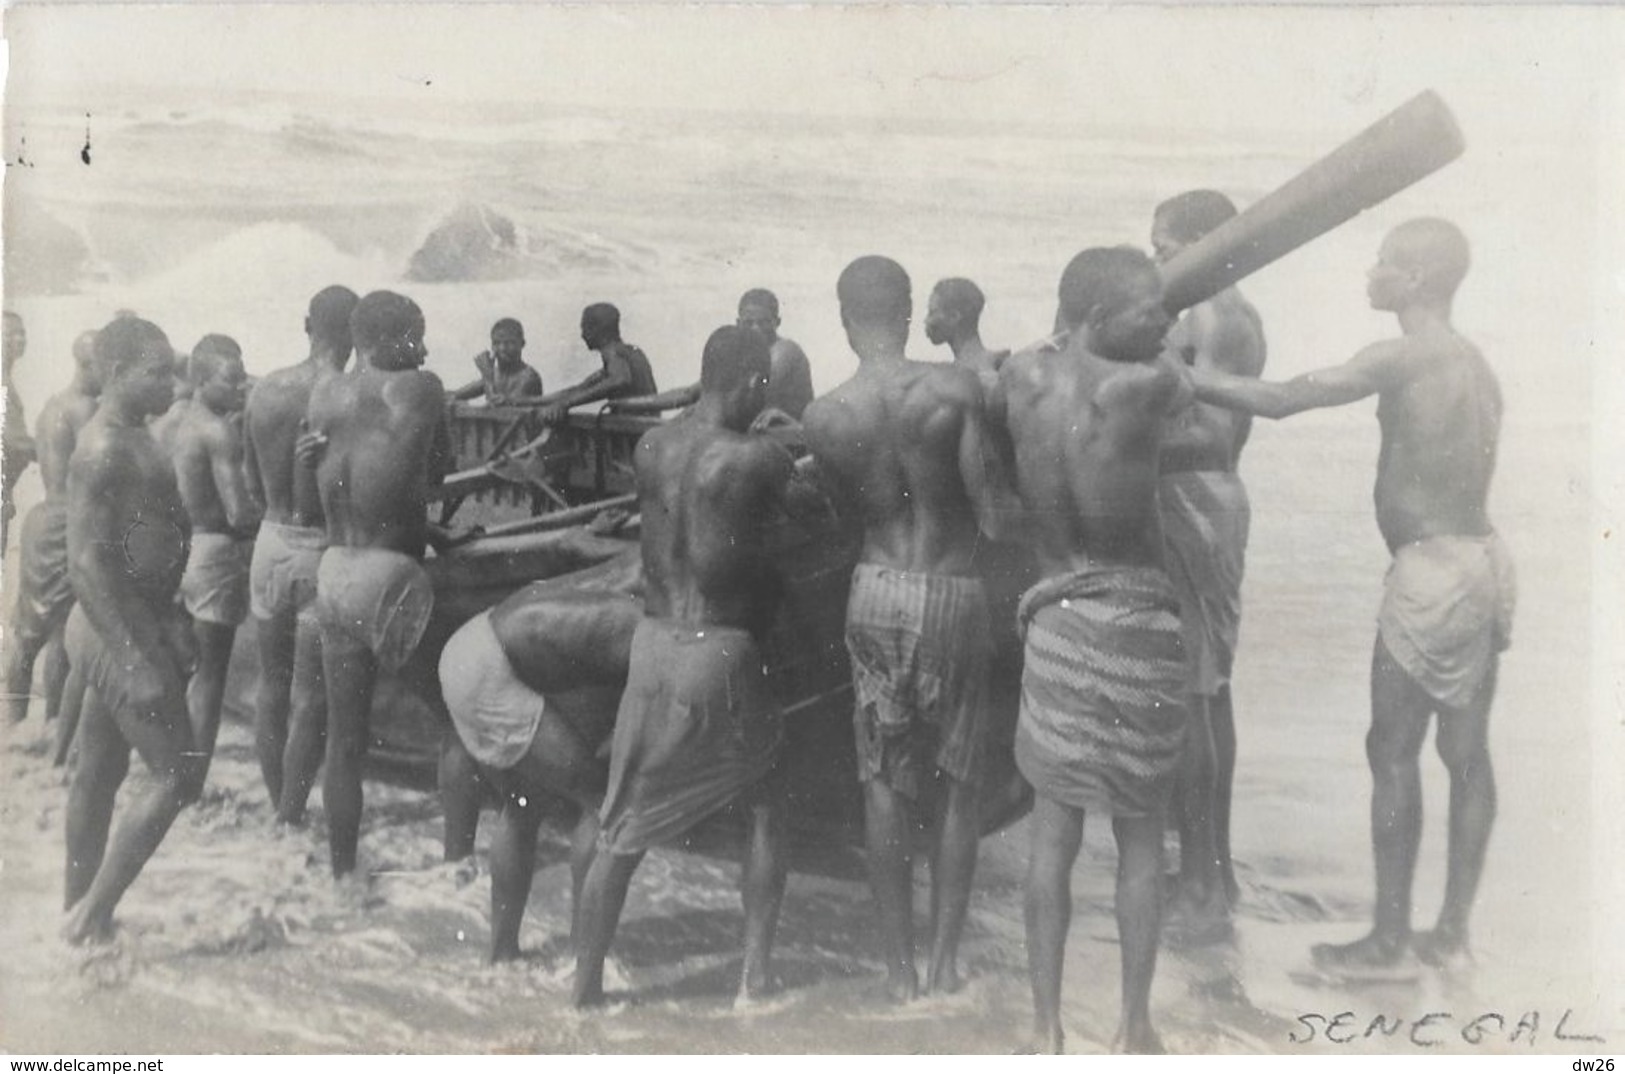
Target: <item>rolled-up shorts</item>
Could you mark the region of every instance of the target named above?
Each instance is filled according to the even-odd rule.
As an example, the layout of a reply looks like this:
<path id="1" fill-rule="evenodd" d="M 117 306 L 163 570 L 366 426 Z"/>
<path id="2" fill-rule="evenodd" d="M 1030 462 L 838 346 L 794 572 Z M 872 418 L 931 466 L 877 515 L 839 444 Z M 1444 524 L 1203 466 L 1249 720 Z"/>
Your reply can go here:
<path id="1" fill-rule="evenodd" d="M 45 644 L 50 634 L 65 618 L 74 600 L 74 592 L 68 577 L 67 518 L 66 505 L 58 501 L 46 501 L 36 506 L 25 516 L 21 529 L 16 609 L 10 628 L 12 636 L 7 643 L 23 646 L 25 650 L 36 651 Z"/>
<path id="2" fill-rule="evenodd" d="M 252 543 L 222 533 L 199 532 L 192 535 L 189 554 L 180 589 L 186 609 L 195 620 L 236 627 L 246 618 L 249 608 L 249 572 Z"/>
<path id="3" fill-rule="evenodd" d="M 346 640 L 370 650 L 384 671 L 399 671 L 413 655 L 427 628 L 434 604 L 433 584 L 418 560 L 390 549 L 339 547 L 327 548 L 318 567 L 317 614 L 324 642 Z"/>
<path id="4" fill-rule="evenodd" d="M 314 604 L 317 588 L 317 571 L 328 542 L 324 528 L 263 522 L 255 542 L 250 567 L 250 606 L 255 619 L 266 620 L 293 612 L 303 620 L 314 621 Z"/>
<path id="5" fill-rule="evenodd" d="M 491 622 L 489 611 L 476 616 L 457 631 L 443 649 L 439 666 L 442 695 L 462 743 L 476 762 L 499 770 L 514 767 L 529 751 L 546 708 L 545 696 L 531 689 L 515 675 Z"/>
<path id="6" fill-rule="evenodd" d="M 181 690 L 161 700 L 156 708 L 138 708 L 128 692 L 131 660 L 123 654 L 108 647 L 80 606 L 75 606 L 68 618 L 64 634 L 64 646 L 73 671 L 81 676 L 87 690 L 94 690 L 101 703 L 115 720 L 122 716 L 166 722 L 184 721 L 188 718 L 183 678 Z M 165 646 L 180 665 L 183 677 L 190 673 L 190 651 L 187 640 L 192 627 L 179 606 L 168 600 L 150 602 L 146 610 L 159 627 Z"/>

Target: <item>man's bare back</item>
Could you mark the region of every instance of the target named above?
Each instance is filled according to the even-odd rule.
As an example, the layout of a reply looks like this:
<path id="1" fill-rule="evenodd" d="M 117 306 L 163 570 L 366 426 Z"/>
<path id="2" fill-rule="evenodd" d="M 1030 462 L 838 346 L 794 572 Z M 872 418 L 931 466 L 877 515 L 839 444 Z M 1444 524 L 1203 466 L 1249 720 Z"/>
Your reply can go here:
<path id="1" fill-rule="evenodd" d="M 1241 376 L 1258 377 L 1264 369 L 1266 354 L 1262 323 L 1256 309 L 1233 287 L 1187 312 L 1168 334 L 1167 349 L 1182 363 L 1193 368 L 1211 368 Z M 1164 433 L 1161 466 L 1163 473 L 1186 471 L 1233 471 L 1250 432 L 1251 416 L 1192 400 L 1172 417 Z"/>
<path id="2" fill-rule="evenodd" d="M 74 383 L 50 399 L 42 409 L 36 427 L 37 459 L 46 499 L 51 500 L 66 497 L 68 467 L 80 430 L 95 413 L 101 381 L 93 366 L 94 332 L 85 332 L 74 343 L 74 355 L 78 368 Z"/>
<path id="3" fill-rule="evenodd" d="M 1165 357 L 1152 362 L 1111 361 L 1091 352 L 1082 338 L 1074 334 L 1059 344 L 1045 344 L 1017 353 L 1000 370 L 1018 479 L 1043 573 L 1050 576 L 1091 562 L 1152 565 L 1161 563 L 1161 534 L 1155 497 L 1161 429 L 1152 423 L 1190 393 L 1174 361 Z"/>
<path id="4" fill-rule="evenodd" d="M 311 402 L 308 419 L 311 432 L 328 438 L 316 474 L 330 538 L 335 545 L 384 548 L 421 558 L 426 542 L 425 507 L 427 487 L 439 479 L 445 455 L 444 389 L 437 375 L 419 370 L 382 371 L 365 367 L 333 379 Z"/>
<path id="5" fill-rule="evenodd" d="M 865 364 L 851 379 L 808 406 L 804 422 L 810 447 L 859 511 L 865 527 L 862 561 L 908 571 L 955 575 L 969 573 L 979 531 L 977 504 L 966 484 L 981 474 L 980 437 L 982 395 L 979 379 L 966 368 L 902 360 Z"/>
<path id="6" fill-rule="evenodd" d="M 170 449 L 181 494 L 191 518 L 194 532 L 242 535 L 254 522 L 241 468 L 242 437 L 241 422 L 244 374 L 240 359 L 225 361 L 218 385 L 201 385 L 195 398 L 170 429 Z M 212 359 L 206 356 L 194 359 L 200 366 Z"/>

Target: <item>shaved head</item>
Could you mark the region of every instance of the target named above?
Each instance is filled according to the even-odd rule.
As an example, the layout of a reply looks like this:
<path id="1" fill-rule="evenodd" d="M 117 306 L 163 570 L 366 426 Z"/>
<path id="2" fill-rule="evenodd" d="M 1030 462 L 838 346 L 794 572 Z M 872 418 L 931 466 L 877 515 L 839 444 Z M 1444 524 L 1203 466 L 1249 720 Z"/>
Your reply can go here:
<path id="1" fill-rule="evenodd" d="M 351 344 L 351 318 L 359 299 L 354 291 L 341 285 L 332 285 L 319 292 L 311 299 L 306 320 L 306 331 L 312 338 L 339 345 L 347 350 Z"/>
<path id="2" fill-rule="evenodd" d="M 1059 304 L 1063 320 L 1068 327 L 1074 328 L 1086 322 L 1094 310 L 1111 312 L 1138 296 L 1138 284 L 1143 277 L 1157 275 L 1157 267 L 1148 256 L 1134 247 L 1120 246 L 1111 248 L 1092 248 L 1079 253 L 1066 267 L 1059 286 Z"/>
<path id="3" fill-rule="evenodd" d="M 843 321 L 851 326 L 886 327 L 908 321 L 912 313 L 910 280 L 902 265 L 891 259 L 875 254 L 856 259 L 841 273 L 836 287 Z"/>
<path id="4" fill-rule="evenodd" d="M 769 344 L 760 334 L 734 325 L 717 328 L 708 339 L 703 352 L 700 384 L 703 392 L 731 391 L 754 374 L 766 377 L 770 367 L 770 355 Z"/>
<path id="5" fill-rule="evenodd" d="M 1384 240 L 1384 247 L 1394 265 L 1418 272 L 1421 280 L 1420 289 L 1431 297 L 1447 299 L 1453 296 L 1470 267 L 1470 249 L 1466 237 L 1456 225 L 1444 219 L 1431 217 L 1410 220 L 1394 228 Z"/>

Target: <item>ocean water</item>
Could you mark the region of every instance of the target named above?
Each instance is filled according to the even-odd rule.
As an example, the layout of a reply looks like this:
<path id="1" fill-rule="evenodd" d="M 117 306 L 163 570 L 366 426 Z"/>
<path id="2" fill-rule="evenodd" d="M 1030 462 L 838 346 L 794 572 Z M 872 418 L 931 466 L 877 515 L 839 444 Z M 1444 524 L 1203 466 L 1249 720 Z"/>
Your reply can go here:
<path id="1" fill-rule="evenodd" d="M 804 344 L 821 392 L 855 368 L 838 320 L 833 281 L 853 256 L 885 252 L 911 271 L 918 315 L 936 278 L 967 274 L 989 295 L 983 335 L 991 345 L 1021 345 L 1048 332 L 1060 268 L 1085 245 L 1145 242 L 1153 205 L 1181 189 L 1213 185 L 1249 203 L 1353 131 L 1267 142 L 1235 132 L 1107 131 L 836 123 L 710 112 L 312 110 L 277 98 L 226 95 L 207 107 L 164 99 L 94 112 L 92 165 L 77 160 L 86 120 L 77 109 L 31 114 L 27 140 L 37 165 L 7 175 L 7 214 L 43 213 L 78 237 L 89 257 L 64 293 L 29 287 L 70 245 L 7 249 L 8 305 L 25 317 L 31 342 L 16 379 L 31 416 L 67 379 L 70 340 L 126 307 L 159 323 L 181 347 L 215 330 L 237 337 L 255 374 L 302 359 L 304 303 L 327 283 L 405 291 L 426 311 L 430 367 L 451 385 L 466 380 L 492 320 L 517 315 L 550 388 L 595 368 L 575 332 L 580 307 L 604 299 L 622 307 L 624 336 L 647 350 L 663 387 L 695 379 L 702 342 L 748 287 L 769 286 L 781 297 L 784 333 Z M 213 809 L 187 815 L 126 901 L 127 961 L 63 963 L 50 938 L 60 854 L 60 792 L 14 733 L 0 803 L 8 945 L 39 980 L 2 983 L 11 1047 L 62 1046 L 79 1030 L 44 1015 L 70 992 L 128 1029 L 153 1002 L 180 1001 L 196 1039 L 212 1047 L 600 1050 L 1006 1049 L 1022 1019 L 1019 830 L 988 841 L 967 950 L 976 983 L 951 1042 L 921 1024 L 875 1024 L 857 996 L 876 969 L 864 956 L 862 888 L 796 877 L 785 919 L 795 992 L 757 1034 L 719 1013 L 736 916 L 731 867 L 669 855 L 636 881 L 624 981 L 658 999 L 596 1023 L 530 1017 L 535 1004 L 558 1008 L 560 900 L 557 861 L 540 877 L 527 934 L 544 952 L 512 974 L 479 968 L 487 887 L 434 868 L 434 805 L 391 791 L 363 839 L 380 871 L 373 904 L 330 906 L 316 837 L 295 836 L 260 856 L 266 825 L 244 739 L 228 731 Z M 1480 976 L 1467 1003 L 1583 1006 L 1603 993 L 1591 848 L 1596 824 L 1590 695 L 1594 308 L 1577 277 L 1595 263 L 1596 161 L 1569 141 L 1478 142 L 1460 162 L 1243 284 L 1265 319 L 1273 378 L 1340 361 L 1395 327 L 1364 307 L 1364 272 L 1385 229 L 1412 215 L 1449 215 L 1473 238 L 1476 264 L 1458 302 L 1457 324 L 1481 345 L 1502 379 L 1508 406 L 1492 507 L 1524 583 L 1491 734 L 1501 782 L 1500 817 L 1479 902 Z M 1271 1018 L 1346 998 L 1306 997 L 1286 982 L 1309 940 L 1357 935 L 1370 901 L 1365 772 L 1366 669 L 1386 558 L 1369 506 L 1378 434 L 1373 403 L 1256 426 L 1243 466 L 1255 508 L 1235 687 L 1241 737 L 1234 841 L 1252 906 L 1238 975 Z M 1285 1050 L 1279 1025 L 1191 1004 L 1178 990 L 1214 969 L 1170 962 L 1158 991 L 1187 1047 Z M 408 281 L 411 257 L 460 206 L 498 213 L 516 226 L 515 249 L 471 253 L 458 280 Z M 1103 1041 L 1115 999 L 1115 977 L 1086 968 L 1116 962 L 1105 941 L 1079 940 L 1069 960 L 1069 1013 Z M 1429 922 L 1442 887 L 1444 779 L 1425 757 L 1427 822 L 1417 889 L 1417 921 Z M 1075 935 L 1109 935 L 1109 835 L 1090 829 Z M 208 1011 L 247 1002 L 257 997 L 238 1031 L 213 1024 Z M 196 918 L 174 918 L 166 899 L 198 906 Z M 916 331 L 912 353 L 946 360 Z"/>

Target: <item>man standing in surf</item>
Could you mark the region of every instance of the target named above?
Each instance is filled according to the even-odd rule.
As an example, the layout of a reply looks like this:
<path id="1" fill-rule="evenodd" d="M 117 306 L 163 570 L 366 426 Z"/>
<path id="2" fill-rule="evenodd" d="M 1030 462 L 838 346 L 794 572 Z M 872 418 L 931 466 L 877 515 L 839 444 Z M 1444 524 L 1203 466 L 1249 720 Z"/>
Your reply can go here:
<path id="1" fill-rule="evenodd" d="M 965 366 L 911 361 L 905 357 L 912 307 L 909 276 L 890 258 L 867 256 L 850 263 L 836 284 L 843 324 L 860 366 L 855 376 L 811 404 L 804 415 L 805 438 L 838 501 L 842 517 L 860 519 L 865 533 L 848 606 L 846 634 L 854 678 L 858 776 L 864 787 L 869 870 L 888 968 L 887 993 L 898 1003 L 918 994 L 912 919 L 912 848 L 916 814 L 934 806 L 937 836 L 931 863 L 931 948 L 926 988 L 938 994 L 958 989 L 957 949 L 969 900 L 980 832 L 978 795 L 987 753 L 988 679 L 992 655 L 987 594 L 973 561 L 982 528 L 995 528 L 993 492 L 985 473 L 983 390 L 975 373 Z"/>
<path id="2" fill-rule="evenodd" d="M 250 609 L 256 621 L 261 671 L 256 702 L 256 747 L 264 780 L 281 824 L 301 824 L 325 743 L 326 704 L 318 624 L 314 612 L 318 565 L 327 545 L 325 522 L 311 467 L 296 465 L 295 450 L 313 393 L 329 379 L 342 373 L 352 351 L 350 318 L 359 299 L 350 288 L 333 284 L 312 297 L 304 323 L 311 350 L 305 361 L 270 373 L 255 385 L 247 401 L 244 422 L 245 476 L 251 492 L 264 506 L 264 517 L 256 538 L 250 565 Z"/>
<path id="3" fill-rule="evenodd" d="M 164 411 L 172 401 L 171 349 L 162 330 L 134 317 L 117 319 L 99 332 L 94 350 L 104 383 L 97 412 L 80 431 L 68 473 L 68 574 L 78 600 L 66 628 L 66 645 L 74 673 L 85 681 L 79 758 L 70 787 L 66 819 L 65 939 L 76 944 L 110 938 L 114 907 L 160 844 L 176 816 L 201 790 L 207 758 L 196 746 L 185 695 L 194 654 L 190 626 L 175 599 L 188 558 L 190 524 L 172 467 L 149 433 L 147 419 Z M 131 748 L 140 755 L 152 778 L 130 797 L 123 822 L 109 840 L 116 795 L 127 774 Z"/>
<path id="4" fill-rule="evenodd" d="M 795 466 L 789 452 L 768 438 L 746 434 L 765 401 L 770 365 L 768 341 L 757 333 L 726 325 L 710 335 L 702 355 L 701 398 L 690 413 L 644 434 L 635 451 L 646 606 L 631 638 L 628 681 L 613 726 L 609 780 L 602 807 L 600 844 L 583 883 L 577 911 L 575 1005 L 582 1008 L 603 1002 L 603 968 L 634 871 L 651 846 L 677 838 L 716 811 L 739 799 L 749 810 L 747 846 L 740 875 L 746 925 L 738 1002 L 759 998 L 771 987 L 770 954 L 786 879 L 784 789 L 776 770 L 784 739 L 783 717 L 769 691 L 761 642 L 777 613 L 784 582 L 766 546 L 765 526 L 784 506 Z"/>
<path id="5" fill-rule="evenodd" d="M 329 823 L 331 864 L 335 878 L 343 878 L 355 870 L 362 809 L 362 767 L 367 750 L 373 693 L 379 672 L 399 672 L 416 652 L 433 610 L 434 590 L 421 562 L 431 533 L 426 514 L 426 495 L 450 467 L 449 439 L 444 421 L 445 393 L 439 377 L 420 368 L 425 358 L 423 315 L 415 303 L 399 294 L 379 290 L 359 300 L 350 320 L 358 367 L 349 375 L 329 379 L 312 397 L 300 450 L 320 451 L 316 477 L 329 541 L 318 566 L 316 604 L 328 705 L 328 726 L 323 801 Z"/>
<path id="6" fill-rule="evenodd" d="M 1365 744 L 1374 782 L 1371 813 L 1377 889 L 1373 930 L 1352 944 L 1314 946 L 1313 961 L 1327 972 L 1365 978 L 1409 974 L 1412 952 L 1431 964 L 1445 964 L 1467 953 L 1469 919 L 1497 803 L 1486 732 L 1501 651 L 1509 645 L 1515 586 L 1510 561 L 1485 506 L 1500 433 L 1502 398 L 1497 378 L 1478 349 L 1451 324 L 1452 300 L 1469 267 L 1469 243 L 1455 224 L 1426 217 L 1397 226 L 1383 241 L 1366 286 L 1370 305 L 1397 316 L 1401 337 L 1369 345 L 1344 364 L 1278 383 L 1258 382 L 1212 370 L 1195 370 L 1196 393 L 1204 401 L 1259 416 L 1282 418 L 1310 409 L 1346 405 L 1376 394 L 1382 439 L 1375 490 L 1376 522 L 1393 557 L 1380 610 L 1371 671 L 1372 724 Z M 1419 757 L 1430 717 L 1438 714 L 1437 749 L 1450 775 L 1447 879 L 1443 904 L 1432 932 L 1411 933 L 1411 895 L 1421 824 Z"/>
<path id="7" fill-rule="evenodd" d="M 1163 935 L 1171 943 L 1196 944 L 1221 941 L 1231 934 L 1231 909 L 1239 894 L 1230 849 L 1231 792 L 1236 755 L 1236 736 L 1229 682 L 1239 633 L 1243 568 L 1250 521 L 1250 503 L 1236 467 L 1251 428 L 1248 416 L 1194 401 L 1171 418 L 1163 439 L 1158 490 L 1165 547 L 1164 565 L 1180 596 L 1190 677 L 1191 721 L 1176 807 L 1180 836 L 1180 881 Z M 1169 333 L 1164 346 L 1183 364 L 1257 378 L 1265 365 L 1265 343 L 1258 313 L 1236 288 L 1231 287 L 1187 311 Z M 1157 260 L 1162 264 L 1237 214 L 1231 199 L 1213 190 L 1194 190 L 1164 201 L 1154 212 L 1151 239 Z"/>
<path id="8" fill-rule="evenodd" d="M 1110 815 L 1118 852 L 1115 906 L 1120 941 L 1122 1006 L 1115 1044 L 1121 1052 L 1161 1052 L 1148 1009 L 1160 927 L 1160 857 L 1164 820 L 1180 765 L 1187 725 L 1185 656 L 1176 590 L 1164 571 L 1156 469 L 1166 420 L 1191 398 L 1183 367 L 1161 349 L 1169 324 L 1156 265 L 1136 249 L 1086 249 L 1069 263 L 1060 281 L 1058 321 L 1064 334 L 1011 356 L 1000 370 L 1026 527 L 1043 580 L 1023 594 L 1017 614 L 1025 659 L 1014 757 L 1035 791 L 1026 902 L 1027 947 L 1034 1004 L 1034 1049 L 1059 1054 L 1064 1043 L 1059 1007 L 1065 946 L 1072 910 L 1070 881 L 1088 809 Z"/>

